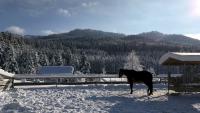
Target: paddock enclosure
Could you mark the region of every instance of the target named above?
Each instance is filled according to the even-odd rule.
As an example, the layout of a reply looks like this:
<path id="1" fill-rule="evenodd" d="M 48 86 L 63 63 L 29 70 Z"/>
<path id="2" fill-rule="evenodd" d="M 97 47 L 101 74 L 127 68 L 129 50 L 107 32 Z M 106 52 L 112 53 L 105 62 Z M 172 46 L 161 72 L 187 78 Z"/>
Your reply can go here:
<path id="1" fill-rule="evenodd" d="M 112 75 L 94 74 L 88 74 L 86 75 L 67 75 L 69 76 L 63 75 L 48 75 L 50 76 L 44 75 L 46 76 L 40 75 L 16 75 L 12 78 L 8 79 L 4 79 L 4 83 L 6 81 L 10 81 L 9 84 L 11 85 L 6 87 L 11 87 L 23 85 L 73 85 L 90 84 L 127 84 L 127 80 L 125 77 L 121 78 L 118 78 L 118 75 Z M 158 76 L 153 78 L 154 83 L 167 83 L 167 76 Z M 51 79 L 50 80 L 50 81 L 47 80 Z M 60 80 L 61 78 L 62 80 L 62 81 Z M 46 80 L 48 81 L 45 81 Z"/>
<path id="2" fill-rule="evenodd" d="M 72 85 L 91 84 L 127 84 L 127 80 L 125 77 L 125 76 L 121 78 L 118 77 L 118 74 L 44 74 L 46 75 L 40 74 L 14 74 L 16 75 L 9 73 L 3 74 L 1 73 L 5 71 L 0 71 L 1 78 L 0 83 L 3 90 L 9 89 L 15 87 L 15 86 L 26 85 L 67 85 Z M 162 83 L 167 84 L 167 75 L 160 75 L 153 77 L 153 82 L 156 83 Z"/>

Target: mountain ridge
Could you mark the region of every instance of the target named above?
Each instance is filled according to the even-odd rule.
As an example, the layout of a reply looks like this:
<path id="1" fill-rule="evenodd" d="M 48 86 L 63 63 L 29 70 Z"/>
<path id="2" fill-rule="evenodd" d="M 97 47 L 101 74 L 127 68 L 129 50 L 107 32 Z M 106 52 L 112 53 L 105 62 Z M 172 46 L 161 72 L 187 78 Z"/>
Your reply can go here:
<path id="1" fill-rule="evenodd" d="M 183 45 L 196 46 L 200 47 L 200 40 L 196 39 L 186 36 L 179 34 L 166 34 L 156 31 L 145 32 L 133 35 L 127 35 L 119 33 L 107 32 L 99 30 L 87 29 L 75 29 L 68 32 L 64 33 L 53 34 L 45 36 L 29 35 L 22 36 L 22 37 L 30 39 L 34 39 L 51 40 L 75 39 L 82 38 L 93 39 L 110 38 L 129 38 L 133 37 L 135 38 L 137 37 L 147 41 L 151 41 L 148 43 L 167 43 Z M 147 43 L 149 42 L 144 42 Z M 136 40 L 138 40 L 137 38 Z"/>
<path id="2" fill-rule="evenodd" d="M 149 39 L 152 39 L 159 42 L 167 42 L 177 44 L 189 45 L 193 46 L 196 45 L 194 46 L 199 46 L 200 42 L 200 40 L 196 39 L 180 34 L 165 34 L 155 31 L 150 31 L 152 32 L 147 32 L 139 34 L 137 35 L 145 37 Z"/>
<path id="3" fill-rule="evenodd" d="M 94 38 L 101 38 L 116 37 L 122 37 L 126 36 L 126 35 L 119 33 L 107 32 L 99 30 L 87 29 L 75 29 L 68 32 L 64 33 L 53 34 L 46 36 L 39 36 L 38 38 L 46 39 L 44 38 L 54 39 L 59 38 L 57 39 L 70 38 L 79 38 L 83 37 Z"/>
<path id="4" fill-rule="evenodd" d="M 99 30 L 87 29 L 75 29 L 65 33 L 52 34 L 47 36 L 32 36 L 33 38 L 40 39 L 56 40 L 59 39 L 68 39 L 85 38 L 91 38 L 95 39 L 106 38 L 125 38 L 133 36 L 137 36 L 141 38 L 144 38 L 144 40 L 152 41 L 156 43 L 168 43 L 184 45 L 197 46 L 199 46 L 200 44 L 200 40 L 196 39 L 186 36 L 179 34 L 166 34 L 156 31 L 145 32 L 133 35 L 127 35 L 119 33 L 107 32 Z M 31 36 L 28 36 L 28 38 L 31 38 Z"/>

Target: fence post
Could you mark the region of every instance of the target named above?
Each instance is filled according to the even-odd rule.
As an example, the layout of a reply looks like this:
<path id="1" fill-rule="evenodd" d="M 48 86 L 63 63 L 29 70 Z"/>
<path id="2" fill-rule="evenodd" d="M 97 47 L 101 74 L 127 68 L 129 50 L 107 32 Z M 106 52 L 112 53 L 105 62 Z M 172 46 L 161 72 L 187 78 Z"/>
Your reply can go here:
<path id="1" fill-rule="evenodd" d="M 58 79 L 58 78 L 56 78 L 56 87 L 57 89 Z"/>
<path id="2" fill-rule="evenodd" d="M 11 81 L 11 88 L 14 88 L 14 78 L 12 78 Z"/>
<path id="3" fill-rule="evenodd" d="M 171 74 L 169 69 L 169 65 L 168 68 L 168 93 L 166 94 L 169 94 L 170 85 L 170 81 L 171 75 L 170 77 Z"/>
<path id="4" fill-rule="evenodd" d="M 168 93 L 169 95 L 170 83 L 170 73 L 168 73 Z"/>

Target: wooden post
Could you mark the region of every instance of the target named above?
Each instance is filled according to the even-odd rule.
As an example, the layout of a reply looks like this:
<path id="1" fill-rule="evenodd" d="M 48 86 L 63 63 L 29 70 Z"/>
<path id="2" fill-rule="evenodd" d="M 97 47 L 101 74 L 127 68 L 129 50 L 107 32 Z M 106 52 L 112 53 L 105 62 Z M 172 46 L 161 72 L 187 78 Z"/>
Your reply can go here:
<path id="1" fill-rule="evenodd" d="M 99 84 L 101 82 L 101 78 L 99 76 Z"/>
<path id="2" fill-rule="evenodd" d="M 188 72 L 186 64 L 184 62 L 184 66 L 183 69 L 184 67 L 184 72 L 182 77 L 183 81 L 182 79 L 182 84 L 184 87 L 184 93 L 188 92 L 187 91 L 187 84 L 186 86 L 187 82 L 187 76 L 188 76 L 187 72 L 188 74 L 187 70 Z"/>
<path id="3" fill-rule="evenodd" d="M 168 76 L 168 93 L 169 95 L 170 84 L 170 80 L 171 76 L 169 71 Z"/>
<path id="4" fill-rule="evenodd" d="M 14 88 L 14 78 L 12 78 L 11 81 L 11 88 L 10 86 L 11 89 Z"/>
<path id="5" fill-rule="evenodd" d="M 166 94 L 169 94 L 170 84 L 170 80 L 171 74 L 169 68 L 169 64 L 168 67 L 168 93 Z"/>
<path id="6" fill-rule="evenodd" d="M 56 78 L 56 87 L 57 89 L 58 79 L 58 78 Z"/>

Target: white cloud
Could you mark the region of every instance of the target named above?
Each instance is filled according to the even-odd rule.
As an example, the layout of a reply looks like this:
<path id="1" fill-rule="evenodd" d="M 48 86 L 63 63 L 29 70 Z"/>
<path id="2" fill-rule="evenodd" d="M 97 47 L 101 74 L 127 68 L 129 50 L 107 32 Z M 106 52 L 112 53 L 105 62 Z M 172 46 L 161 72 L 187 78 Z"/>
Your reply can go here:
<path id="1" fill-rule="evenodd" d="M 84 2 L 81 4 L 83 7 L 90 7 L 88 8 L 93 7 L 98 5 L 98 2 L 86 2 L 88 3 Z"/>
<path id="2" fill-rule="evenodd" d="M 195 39 L 196 39 L 200 40 L 200 34 L 186 34 L 184 35 Z"/>
<path id="3" fill-rule="evenodd" d="M 44 30 L 43 29 L 42 34 L 46 35 L 55 34 L 55 32 L 51 30 Z"/>
<path id="4" fill-rule="evenodd" d="M 87 2 L 86 4 L 85 2 L 81 4 L 83 7 L 87 7 Z"/>
<path id="5" fill-rule="evenodd" d="M 25 31 L 23 28 L 16 26 L 11 26 L 5 29 L 5 30 L 12 33 L 22 35 L 24 35 Z"/>
<path id="6" fill-rule="evenodd" d="M 71 16 L 71 12 L 70 14 L 69 10 L 61 8 L 59 10 L 58 8 L 58 12 L 60 15 L 67 16 Z"/>

